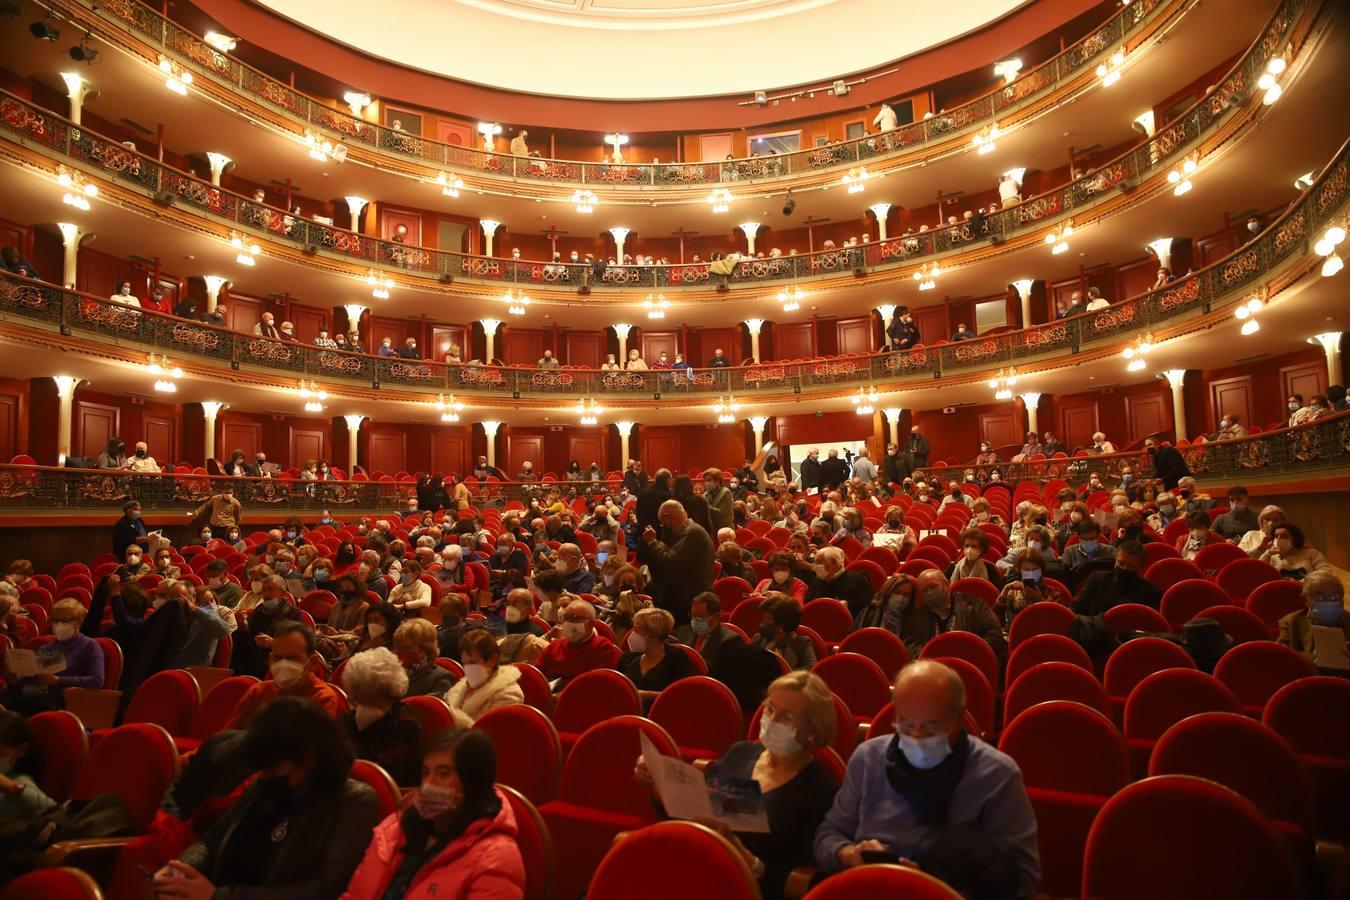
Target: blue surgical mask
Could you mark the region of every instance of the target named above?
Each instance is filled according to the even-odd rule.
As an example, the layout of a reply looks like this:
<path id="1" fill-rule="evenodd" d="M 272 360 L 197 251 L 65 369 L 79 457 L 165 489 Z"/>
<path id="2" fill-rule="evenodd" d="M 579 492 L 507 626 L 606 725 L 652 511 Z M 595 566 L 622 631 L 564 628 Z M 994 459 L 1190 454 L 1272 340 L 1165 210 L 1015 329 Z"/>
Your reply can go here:
<path id="1" fill-rule="evenodd" d="M 710 617 L 691 617 L 691 627 L 695 634 L 702 636 L 706 636 L 711 630 Z"/>
<path id="2" fill-rule="evenodd" d="M 328 570 L 320 569 L 312 570 L 315 581 L 326 581 L 330 574 Z"/>
<path id="3" fill-rule="evenodd" d="M 939 735 L 922 738 L 915 738 L 902 734 L 898 734 L 899 746 L 908 762 L 917 769 L 926 770 L 932 769 L 944 761 L 951 754 L 951 746 L 947 735 Z"/>
<path id="4" fill-rule="evenodd" d="M 1093 541 L 1081 540 L 1079 543 L 1084 553 L 1091 555 L 1096 553 L 1100 545 L 1098 541 Z"/>
<path id="5" fill-rule="evenodd" d="M 1020 573 L 1022 581 L 1039 582 L 1042 574 L 1039 569 L 1027 569 Z"/>

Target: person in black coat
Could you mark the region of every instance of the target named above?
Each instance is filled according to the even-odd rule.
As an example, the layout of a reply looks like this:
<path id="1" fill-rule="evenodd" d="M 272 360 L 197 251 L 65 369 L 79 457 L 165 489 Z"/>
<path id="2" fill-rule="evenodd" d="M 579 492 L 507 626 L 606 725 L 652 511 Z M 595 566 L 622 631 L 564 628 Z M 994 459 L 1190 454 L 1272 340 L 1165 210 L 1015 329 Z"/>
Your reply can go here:
<path id="1" fill-rule="evenodd" d="M 819 487 L 821 483 L 821 465 L 818 449 L 813 448 L 801 464 L 799 477 L 801 489 L 806 490 Z"/>
<path id="2" fill-rule="evenodd" d="M 670 470 L 662 468 L 657 471 L 651 484 L 636 493 L 635 515 L 639 531 L 648 527 L 655 527 L 658 523 L 660 505 L 674 496 L 671 489 L 672 476 Z"/>
<path id="3" fill-rule="evenodd" d="M 676 625 L 690 625 L 692 600 L 696 595 L 711 590 L 714 555 L 713 540 L 703 528 L 691 522 L 679 501 L 672 498 L 662 503 L 658 509 L 659 521 L 669 540 L 658 540 L 656 528 L 649 525 L 640 534 L 653 576 L 650 585 L 655 606 L 670 612 Z"/>
<path id="4" fill-rule="evenodd" d="M 927 466 L 930 449 L 929 441 L 920 431 L 918 425 L 911 427 L 911 433 L 908 447 L 908 451 L 913 463 L 914 468 L 923 468 Z"/>
<path id="5" fill-rule="evenodd" d="M 623 484 L 630 494 L 636 497 L 649 483 L 648 475 L 643 471 L 641 461 L 633 461 L 632 465 L 625 473 L 623 477 Z"/>
<path id="6" fill-rule="evenodd" d="M 1165 491 L 1174 491 L 1181 479 L 1192 475 L 1181 453 L 1172 446 L 1161 446 L 1152 438 L 1146 438 L 1145 443 L 1145 449 L 1153 458 L 1153 466 L 1156 474 L 1162 481 Z"/>
<path id="7" fill-rule="evenodd" d="M 705 498 L 696 492 L 691 478 L 686 474 L 675 475 L 673 498 L 679 500 L 684 508 L 689 520 L 702 527 L 710 535 L 715 535 L 716 531 L 713 527 L 709 505 Z"/>
<path id="8" fill-rule="evenodd" d="M 864 572 L 846 570 L 847 557 L 838 547 L 826 547 L 817 551 L 815 557 L 815 572 L 808 585 L 806 602 L 821 598 L 831 598 L 845 602 L 854 616 L 872 600 L 874 593 L 870 581 Z"/>
<path id="9" fill-rule="evenodd" d="M 19 250 L 13 246 L 6 246 L 0 252 L 0 267 L 11 273 L 39 281 L 44 280 L 33 265 L 23 257 Z"/>
<path id="10" fill-rule="evenodd" d="M 891 339 L 891 350 L 906 350 L 911 348 L 922 339 L 918 328 L 907 308 L 903 308 L 896 316 L 887 330 L 887 336 Z"/>
<path id="11" fill-rule="evenodd" d="M 126 502 L 123 506 L 123 516 L 114 524 L 112 532 L 113 542 L 113 553 L 119 559 L 124 558 L 126 550 L 132 543 L 138 543 L 145 547 L 147 531 L 141 517 L 141 506 L 139 502 L 133 500 Z"/>
<path id="12" fill-rule="evenodd" d="M 823 491 L 833 489 L 848 481 L 850 472 L 848 463 L 839 457 L 837 450 L 831 449 L 826 460 L 820 464 L 820 486 Z"/>
<path id="13" fill-rule="evenodd" d="M 1090 616 L 1101 615 L 1114 606 L 1126 603 L 1138 603 L 1160 610 L 1162 590 L 1141 575 L 1144 564 L 1145 556 L 1143 545 L 1136 541 L 1125 541 L 1117 548 L 1114 568 L 1106 571 L 1099 571 L 1090 575 L 1073 602 L 1073 609 L 1076 614 Z"/>
<path id="14" fill-rule="evenodd" d="M 913 460 L 907 451 L 903 451 L 897 446 L 893 444 L 888 446 L 887 451 L 883 459 L 883 470 L 888 484 L 903 484 L 904 479 L 911 476 L 914 468 Z"/>

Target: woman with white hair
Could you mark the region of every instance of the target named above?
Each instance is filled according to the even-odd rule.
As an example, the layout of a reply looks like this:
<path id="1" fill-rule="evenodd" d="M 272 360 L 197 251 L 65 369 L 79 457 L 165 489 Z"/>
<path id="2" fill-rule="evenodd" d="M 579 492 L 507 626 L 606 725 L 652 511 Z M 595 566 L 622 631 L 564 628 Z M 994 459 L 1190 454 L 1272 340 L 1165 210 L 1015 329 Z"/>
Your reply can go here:
<path id="1" fill-rule="evenodd" d="M 387 648 L 379 647 L 353 655 L 342 670 L 342 681 L 352 708 L 342 718 L 341 723 L 352 741 L 357 757 L 377 763 L 402 787 L 417 786 L 420 776 L 420 747 L 422 735 L 419 720 L 401 701 L 408 691 L 408 676 L 398 657 Z"/>
<path id="2" fill-rule="evenodd" d="M 501 706 L 522 704 L 524 700 L 523 691 L 519 685 L 520 670 L 513 665 L 501 666 L 497 642 L 486 628 L 474 628 L 464 633 L 461 638 L 460 655 L 466 676 L 449 689 L 445 697 L 458 726 L 471 726 L 478 716 Z"/>
<path id="3" fill-rule="evenodd" d="M 421 696 L 425 695 L 442 696 L 452 685 L 453 677 L 450 671 L 438 665 L 436 661 L 439 653 L 439 637 L 436 626 L 424 619 L 408 619 L 398 626 L 394 635 L 393 650 L 408 674 L 407 696 Z"/>
<path id="4" fill-rule="evenodd" d="M 1250 557 L 1259 558 L 1273 546 L 1275 529 L 1286 522 L 1286 515 L 1281 507 L 1274 505 L 1267 505 L 1261 511 L 1258 517 L 1258 528 L 1245 533 L 1238 542 L 1238 546 Z"/>

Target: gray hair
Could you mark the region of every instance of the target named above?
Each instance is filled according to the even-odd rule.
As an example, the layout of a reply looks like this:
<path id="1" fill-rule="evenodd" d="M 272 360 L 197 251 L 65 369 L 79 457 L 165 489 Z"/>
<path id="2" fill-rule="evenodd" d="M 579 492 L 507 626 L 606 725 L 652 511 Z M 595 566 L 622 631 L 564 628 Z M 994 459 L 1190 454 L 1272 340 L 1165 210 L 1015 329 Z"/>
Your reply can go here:
<path id="1" fill-rule="evenodd" d="M 818 562 L 827 559 L 833 559 L 841 569 L 847 566 L 847 556 L 839 547 L 827 546 L 816 551 L 815 558 Z"/>
<path id="2" fill-rule="evenodd" d="M 287 589 L 286 579 L 279 575 L 273 574 L 264 579 L 264 585 L 271 585 L 277 587 L 284 593 Z"/>
<path id="3" fill-rule="evenodd" d="M 1344 585 L 1332 569 L 1319 569 L 1307 574 L 1302 584 L 1302 594 L 1305 600 L 1319 594 L 1335 595 L 1343 601 L 1344 597 Z"/>
<path id="4" fill-rule="evenodd" d="M 807 703 L 804 717 L 807 730 L 812 734 L 817 746 L 823 747 L 831 745 L 836 730 L 837 718 L 833 696 L 828 686 L 820 676 L 805 670 L 795 670 L 774 680 L 768 687 L 768 693 L 778 689 L 795 691 L 805 696 Z"/>
<path id="5" fill-rule="evenodd" d="M 356 703 L 361 699 L 376 696 L 391 700 L 401 699 L 406 694 L 408 687 L 408 675 L 397 656 L 387 648 L 379 647 L 352 655 L 343 670 L 342 676 L 343 686 Z"/>

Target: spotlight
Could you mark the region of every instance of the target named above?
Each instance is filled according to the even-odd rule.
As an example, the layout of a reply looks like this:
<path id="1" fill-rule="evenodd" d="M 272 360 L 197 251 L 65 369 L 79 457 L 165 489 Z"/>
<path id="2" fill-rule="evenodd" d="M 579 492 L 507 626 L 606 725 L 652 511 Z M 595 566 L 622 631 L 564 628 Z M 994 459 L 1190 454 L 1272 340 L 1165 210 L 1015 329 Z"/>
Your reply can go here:
<path id="1" fill-rule="evenodd" d="M 83 62 L 91 65 L 99 55 L 99 51 L 88 45 L 92 37 L 92 32 L 86 32 L 80 43 L 70 48 L 68 54 L 71 59 L 76 62 Z"/>
<path id="2" fill-rule="evenodd" d="M 29 29 L 34 38 L 41 40 L 45 40 L 54 42 L 60 38 L 60 31 L 45 20 L 39 20 L 30 24 Z"/>
<path id="3" fill-rule="evenodd" d="M 789 191 L 785 198 L 784 206 L 782 208 L 782 214 L 785 216 L 790 216 L 795 210 L 796 206 L 796 202 Z"/>

